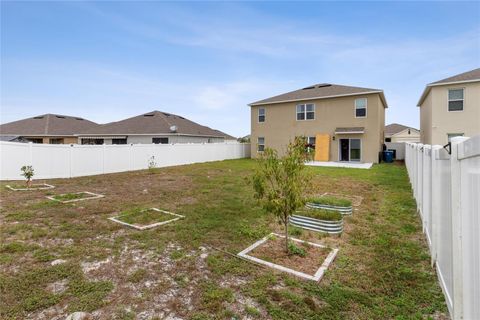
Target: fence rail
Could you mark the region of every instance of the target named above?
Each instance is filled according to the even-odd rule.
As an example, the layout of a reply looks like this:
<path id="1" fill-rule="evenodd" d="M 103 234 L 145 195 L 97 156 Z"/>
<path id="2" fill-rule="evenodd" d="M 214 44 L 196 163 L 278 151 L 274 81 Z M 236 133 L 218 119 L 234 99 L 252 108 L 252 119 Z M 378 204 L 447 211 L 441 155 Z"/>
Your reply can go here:
<path id="1" fill-rule="evenodd" d="M 250 157 L 250 145 L 233 142 L 196 144 L 140 144 L 118 145 L 58 145 L 8 142 L 0 142 L 0 180 L 11 180 L 22 179 L 20 169 L 24 165 L 32 165 L 35 171 L 34 179 L 66 178 L 129 171 L 147 169 L 149 160 L 153 156 L 157 167 L 163 167 L 196 163 Z"/>
<path id="2" fill-rule="evenodd" d="M 445 296 L 449 311 L 453 319 L 480 319 L 480 135 L 470 138 L 459 137 L 453 138 L 450 146 L 428 145 L 407 143 L 405 161 L 417 206 L 426 236 L 431 254 L 432 264 L 436 268 L 441 286 Z"/>

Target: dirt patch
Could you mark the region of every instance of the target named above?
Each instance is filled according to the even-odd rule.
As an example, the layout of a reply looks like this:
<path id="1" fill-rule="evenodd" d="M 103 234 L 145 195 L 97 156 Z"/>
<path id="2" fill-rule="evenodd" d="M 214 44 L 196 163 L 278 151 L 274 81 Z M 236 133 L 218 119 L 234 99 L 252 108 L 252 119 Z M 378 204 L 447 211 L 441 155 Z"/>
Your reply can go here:
<path id="1" fill-rule="evenodd" d="M 332 249 L 313 246 L 305 242 L 301 243 L 295 242 L 295 245 L 305 252 L 305 256 L 302 256 L 295 254 L 285 252 L 285 239 L 280 237 L 271 237 L 267 241 L 248 253 L 248 255 L 301 272 L 312 275 L 314 275 L 328 255 Z"/>

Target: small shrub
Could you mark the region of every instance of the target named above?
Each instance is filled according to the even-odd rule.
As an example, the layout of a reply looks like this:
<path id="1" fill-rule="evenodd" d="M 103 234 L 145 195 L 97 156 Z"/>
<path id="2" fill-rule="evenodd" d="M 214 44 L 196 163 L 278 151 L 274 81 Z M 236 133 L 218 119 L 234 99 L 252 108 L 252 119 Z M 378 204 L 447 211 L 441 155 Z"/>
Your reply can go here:
<path id="1" fill-rule="evenodd" d="M 34 170 L 32 166 L 27 166 L 25 165 L 21 167 L 21 171 L 22 171 L 21 175 L 25 177 L 27 181 L 26 180 L 27 187 L 31 187 L 31 180 L 34 175 Z"/>
<path id="2" fill-rule="evenodd" d="M 152 173 L 154 172 L 156 167 L 157 167 L 157 164 L 155 160 L 155 156 L 151 156 L 148 160 L 148 170 Z"/>
<path id="3" fill-rule="evenodd" d="M 288 253 L 291 255 L 297 255 L 303 257 L 307 256 L 306 255 L 306 250 L 297 246 L 294 242 L 290 241 L 288 244 Z"/>

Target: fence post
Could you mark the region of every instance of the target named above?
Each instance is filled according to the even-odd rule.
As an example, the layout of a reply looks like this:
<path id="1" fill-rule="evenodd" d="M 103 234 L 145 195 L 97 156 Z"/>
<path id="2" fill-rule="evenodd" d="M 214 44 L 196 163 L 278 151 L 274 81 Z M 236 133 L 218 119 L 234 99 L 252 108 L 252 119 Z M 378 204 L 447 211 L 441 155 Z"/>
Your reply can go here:
<path id="1" fill-rule="evenodd" d="M 455 137 L 451 139 L 451 206 L 452 228 L 452 246 L 453 278 L 453 319 L 463 319 L 463 254 L 462 231 L 461 183 L 461 171 L 460 162 L 458 159 L 458 150 L 459 144 L 468 139 L 464 137 Z"/>
<path id="2" fill-rule="evenodd" d="M 438 145 L 433 145 L 431 151 L 431 193 L 431 217 L 432 235 L 431 258 L 431 262 L 432 268 L 437 260 L 437 255 L 440 237 L 439 226 L 440 201 L 441 196 L 440 181 L 440 177 L 439 154 L 442 147 Z"/>

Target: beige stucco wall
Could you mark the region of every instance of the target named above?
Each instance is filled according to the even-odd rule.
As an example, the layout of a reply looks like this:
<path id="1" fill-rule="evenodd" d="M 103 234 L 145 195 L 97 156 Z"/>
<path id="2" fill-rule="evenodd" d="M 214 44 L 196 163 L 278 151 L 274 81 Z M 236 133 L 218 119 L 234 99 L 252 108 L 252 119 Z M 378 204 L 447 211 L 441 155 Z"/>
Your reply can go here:
<path id="1" fill-rule="evenodd" d="M 403 142 L 420 142 L 420 133 L 417 129 L 410 128 L 410 135 L 409 133 L 409 129 L 404 130 L 398 133 L 391 136 L 391 141 L 392 143 Z"/>
<path id="2" fill-rule="evenodd" d="M 252 157 L 257 157 L 257 137 L 265 137 L 265 146 L 273 148 L 283 154 L 289 141 L 293 140 L 295 136 L 313 136 L 326 133 L 330 135 L 330 161 L 339 161 L 339 138 L 360 138 L 362 145 L 361 161 L 377 163 L 379 152 L 383 143 L 385 116 L 385 109 L 378 93 L 365 95 L 312 100 L 299 102 L 291 102 L 251 107 L 251 135 Z M 297 103 L 315 103 L 315 120 L 296 121 L 296 107 Z M 367 118 L 355 118 L 354 100 L 358 98 L 367 98 Z M 334 135 L 336 127 L 365 127 L 365 134 Z M 258 110 L 262 106 L 266 111 L 266 120 L 262 123 L 258 123 Z M 335 141 L 331 138 L 335 135 Z"/>
<path id="3" fill-rule="evenodd" d="M 432 87 L 430 92 L 421 106 L 421 121 L 422 143 L 443 145 L 448 142 L 447 134 L 454 133 L 462 133 L 469 137 L 480 134 L 480 82 L 474 83 L 466 83 L 454 85 L 448 85 Z M 464 88 L 464 111 L 448 112 L 448 89 Z"/>

